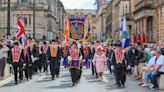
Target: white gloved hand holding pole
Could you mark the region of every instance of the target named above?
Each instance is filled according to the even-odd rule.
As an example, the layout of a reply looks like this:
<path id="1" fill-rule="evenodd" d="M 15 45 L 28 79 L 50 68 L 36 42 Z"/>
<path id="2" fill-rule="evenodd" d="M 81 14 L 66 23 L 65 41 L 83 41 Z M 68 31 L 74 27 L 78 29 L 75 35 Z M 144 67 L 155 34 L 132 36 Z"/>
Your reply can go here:
<path id="1" fill-rule="evenodd" d="M 10 67 L 12 67 L 12 64 L 9 64 Z"/>
<path id="2" fill-rule="evenodd" d="M 85 62 L 85 59 L 83 59 L 83 62 Z"/>
<path id="3" fill-rule="evenodd" d="M 26 65 L 24 62 L 23 66 L 25 67 Z"/>

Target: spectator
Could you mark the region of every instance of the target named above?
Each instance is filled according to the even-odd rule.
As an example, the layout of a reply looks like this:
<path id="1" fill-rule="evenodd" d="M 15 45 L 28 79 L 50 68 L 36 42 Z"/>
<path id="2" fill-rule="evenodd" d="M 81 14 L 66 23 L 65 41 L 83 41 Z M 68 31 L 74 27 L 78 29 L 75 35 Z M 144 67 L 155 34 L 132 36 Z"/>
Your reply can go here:
<path id="1" fill-rule="evenodd" d="M 130 47 L 131 47 L 128 52 L 128 55 L 130 62 L 132 74 L 131 76 L 134 76 L 134 67 L 135 63 L 134 65 L 134 60 L 136 60 L 136 57 L 138 53 L 138 50 L 136 49 L 134 44 L 131 44 Z"/>
<path id="2" fill-rule="evenodd" d="M 144 46 L 144 51 L 148 53 L 146 54 L 150 53 L 150 48 L 148 48 L 148 47 L 145 43 Z"/>
<path id="3" fill-rule="evenodd" d="M 152 71 L 150 71 L 151 72 L 149 76 L 151 76 L 150 80 L 151 79 L 151 82 L 152 82 L 153 86 L 150 87 L 152 90 L 157 90 L 158 89 L 157 80 L 156 78 L 159 77 L 161 74 L 164 74 L 164 57 L 161 52 L 158 50 L 155 52 L 156 56 L 158 58 L 157 61 L 155 62 L 155 65 Z M 153 87 L 154 86 L 154 87 Z"/>
<path id="4" fill-rule="evenodd" d="M 151 54 L 151 60 L 150 58 L 149 63 L 145 63 L 145 66 L 141 68 L 140 74 L 141 75 L 137 78 L 140 79 L 142 78 L 144 81 L 145 77 L 144 74 L 142 77 L 143 72 L 146 71 L 144 72 L 149 72 L 150 68 L 153 67 L 156 56 L 155 55 L 155 51 L 151 51 L 150 56 Z M 144 82 L 143 80 L 143 82 L 138 85 L 142 85 Z"/>
<path id="5" fill-rule="evenodd" d="M 0 46 L 0 79 L 5 79 L 3 78 L 4 76 L 4 71 L 6 63 L 5 60 L 6 56 L 7 55 L 3 53 L 7 53 L 9 50 L 9 48 L 5 46 L 1 43 Z"/>

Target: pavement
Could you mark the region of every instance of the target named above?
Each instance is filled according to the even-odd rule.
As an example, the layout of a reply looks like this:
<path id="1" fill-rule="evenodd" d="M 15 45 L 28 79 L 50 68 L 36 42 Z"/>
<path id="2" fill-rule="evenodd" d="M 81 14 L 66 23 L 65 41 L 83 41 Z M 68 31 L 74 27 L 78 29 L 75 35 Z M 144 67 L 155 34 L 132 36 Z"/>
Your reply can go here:
<path id="1" fill-rule="evenodd" d="M 60 76 L 59 78 L 55 78 L 52 82 L 50 72 L 47 76 L 45 73 L 41 73 L 33 76 L 33 79 L 28 81 L 24 78 L 24 82 L 17 85 L 14 84 L 14 80 L 13 76 L 10 77 L 5 80 L 1 81 L 0 82 L 0 92 L 164 92 L 163 90 L 161 91 L 152 91 L 151 89 L 147 88 L 143 88 L 137 85 L 142 81 L 139 81 L 135 80 L 135 78 L 128 75 L 127 76 L 127 80 L 125 86 L 125 88 L 118 88 L 114 85 L 115 83 L 115 77 L 108 72 L 110 71 L 105 71 L 104 74 L 103 79 L 102 81 L 98 81 L 94 75 L 91 75 L 91 69 L 85 69 L 84 67 L 80 83 L 77 85 L 73 87 L 71 84 L 71 79 L 68 67 L 66 70 L 62 65 L 60 71 Z"/>

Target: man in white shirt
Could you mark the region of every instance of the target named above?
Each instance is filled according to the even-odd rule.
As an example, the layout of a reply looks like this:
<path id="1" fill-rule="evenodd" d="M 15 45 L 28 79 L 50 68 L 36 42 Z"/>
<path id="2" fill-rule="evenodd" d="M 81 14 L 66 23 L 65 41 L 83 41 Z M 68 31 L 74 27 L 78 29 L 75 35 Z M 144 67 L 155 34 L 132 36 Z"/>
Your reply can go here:
<path id="1" fill-rule="evenodd" d="M 164 74 L 164 57 L 161 52 L 162 51 L 157 50 L 156 52 L 155 50 L 156 57 L 158 58 L 156 62 L 155 63 L 154 67 L 152 71 L 151 78 L 150 77 L 152 84 L 155 86 L 150 89 L 154 90 L 157 90 L 158 88 L 157 82 L 156 78 L 160 76 L 162 74 Z"/>

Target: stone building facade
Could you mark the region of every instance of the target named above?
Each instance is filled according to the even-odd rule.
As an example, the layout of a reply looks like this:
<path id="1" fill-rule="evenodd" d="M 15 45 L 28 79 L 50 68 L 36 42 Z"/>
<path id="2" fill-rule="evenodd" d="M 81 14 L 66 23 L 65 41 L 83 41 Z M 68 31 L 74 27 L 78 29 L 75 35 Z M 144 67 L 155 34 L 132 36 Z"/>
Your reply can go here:
<path id="1" fill-rule="evenodd" d="M 101 2 L 101 4 L 98 10 L 97 9 L 96 19 L 97 33 L 97 40 L 104 41 L 105 41 L 106 37 L 106 17 L 105 13 L 106 11 L 106 7 L 107 7 L 109 2 Z"/>
<path id="2" fill-rule="evenodd" d="M 43 36 L 46 36 L 47 39 L 45 40 L 49 40 L 52 38 L 58 38 L 60 39 L 63 29 L 63 19 L 65 15 L 63 14 L 65 13 L 63 4 L 62 3 L 60 0 L 35 0 L 35 13 L 36 11 L 35 20 L 35 38 L 38 40 L 43 39 Z M 25 29 L 27 36 L 29 36 L 33 37 L 33 0 L 10 0 L 10 5 L 11 9 L 10 14 L 10 22 L 11 30 L 10 28 L 11 38 L 14 37 L 15 37 L 16 33 L 18 20 L 20 16 L 20 10 L 22 10 L 22 12 L 24 20 L 25 25 Z M 7 0 L 0 0 L 0 27 L 6 28 L 7 26 Z"/>
<path id="3" fill-rule="evenodd" d="M 113 18 L 112 13 L 112 4 L 113 0 L 111 0 L 111 3 L 110 1 L 106 9 L 106 14 L 105 12 L 106 16 L 106 38 L 112 38 L 112 16 Z"/>
<path id="4" fill-rule="evenodd" d="M 66 16 L 67 18 L 70 17 L 82 17 L 86 18 L 86 25 L 87 27 L 89 23 L 90 24 L 90 28 L 92 36 L 90 40 L 88 41 L 96 41 L 97 39 L 97 32 L 96 21 L 94 20 L 96 20 L 95 16 L 96 14 L 96 10 L 88 9 L 67 9 L 66 12 L 67 12 Z"/>
<path id="5" fill-rule="evenodd" d="M 154 30 L 153 39 L 155 42 L 164 41 L 164 0 L 154 0 L 154 5 L 156 14 L 155 12 L 154 15 L 154 19 L 153 24 L 154 22 L 154 29 L 153 27 Z"/>

